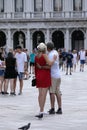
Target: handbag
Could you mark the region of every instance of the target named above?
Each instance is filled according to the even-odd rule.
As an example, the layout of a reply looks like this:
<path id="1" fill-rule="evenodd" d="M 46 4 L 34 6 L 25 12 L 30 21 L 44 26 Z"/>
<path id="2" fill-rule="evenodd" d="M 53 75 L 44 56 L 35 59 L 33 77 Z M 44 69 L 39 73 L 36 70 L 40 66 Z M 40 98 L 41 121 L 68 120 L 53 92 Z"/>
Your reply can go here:
<path id="1" fill-rule="evenodd" d="M 36 79 L 35 76 L 32 80 L 32 87 L 36 86 Z"/>

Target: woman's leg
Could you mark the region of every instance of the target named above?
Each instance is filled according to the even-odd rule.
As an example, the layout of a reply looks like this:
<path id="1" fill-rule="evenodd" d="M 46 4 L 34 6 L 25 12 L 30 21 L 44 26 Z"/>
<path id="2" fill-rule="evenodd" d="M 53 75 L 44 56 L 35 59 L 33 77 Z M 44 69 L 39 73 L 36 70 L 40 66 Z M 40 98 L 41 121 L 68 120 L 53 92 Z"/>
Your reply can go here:
<path id="1" fill-rule="evenodd" d="M 4 88 L 4 93 L 7 93 L 8 87 L 9 79 L 5 79 Z"/>
<path id="2" fill-rule="evenodd" d="M 14 79 L 10 79 L 10 92 L 11 94 L 14 93 Z"/>
<path id="3" fill-rule="evenodd" d="M 38 100 L 39 102 L 40 112 L 43 112 L 44 111 L 44 107 L 46 99 L 46 95 L 47 95 L 48 88 L 39 88 L 39 95 Z"/>
<path id="4" fill-rule="evenodd" d="M 13 82 L 15 83 L 13 83 L 14 87 L 13 86 L 14 89 L 14 95 L 16 92 L 16 88 L 17 78 L 15 78 Z"/>
<path id="5" fill-rule="evenodd" d="M 1 76 L 0 77 L 0 94 L 2 91 L 2 86 L 4 78 Z"/>

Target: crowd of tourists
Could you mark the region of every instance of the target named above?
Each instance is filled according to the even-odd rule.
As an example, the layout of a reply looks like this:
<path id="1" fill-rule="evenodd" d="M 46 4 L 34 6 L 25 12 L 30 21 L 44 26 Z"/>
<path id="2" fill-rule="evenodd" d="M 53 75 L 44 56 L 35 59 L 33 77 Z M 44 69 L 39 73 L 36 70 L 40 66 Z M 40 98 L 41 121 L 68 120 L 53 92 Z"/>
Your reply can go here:
<path id="1" fill-rule="evenodd" d="M 19 89 L 19 93 L 17 94 L 21 95 L 22 94 L 23 84 L 23 80 L 24 78 L 28 78 L 29 74 L 28 73 L 28 58 L 29 58 L 27 54 L 27 49 L 22 49 L 22 47 L 21 46 L 17 46 L 15 50 L 9 49 L 8 53 L 6 53 L 1 47 L 0 54 L 0 94 L 4 94 L 5 95 L 9 94 L 8 91 L 8 87 L 10 83 L 10 95 L 16 95 L 16 86 L 17 78 L 18 76 L 20 85 Z M 25 76 L 27 77 L 24 77 Z"/>
<path id="2" fill-rule="evenodd" d="M 82 48 L 78 51 L 74 49 L 75 50 L 70 51 L 72 50 L 68 50 L 68 53 L 65 48 L 63 49 L 58 49 L 59 57 L 59 63 L 60 69 L 61 67 L 63 72 L 63 69 L 66 73 L 67 76 L 69 72 L 70 75 L 72 75 L 73 70 L 75 72 L 76 71 L 76 67 L 80 60 L 80 69 L 79 69 L 82 73 L 84 70 L 84 64 L 87 64 L 87 50 L 84 50 L 84 48 Z"/>
<path id="3" fill-rule="evenodd" d="M 53 43 L 50 42 L 46 44 L 42 43 L 39 44 L 36 49 L 32 50 L 33 51 L 29 54 L 28 50 L 18 45 L 14 50 L 10 49 L 7 53 L 3 48 L 0 48 L 0 94 L 2 95 L 6 95 L 8 94 L 14 96 L 18 93 L 16 93 L 17 80 L 19 80 L 19 90 L 18 95 L 22 95 L 23 91 L 23 80 L 28 80 L 30 76 L 35 76 L 36 78 L 36 88 L 38 88 L 38 101 L 40 109 L 40 111 L 38 115 L 36 115 L 36 117 L 41 118 L 43 118 L 44 108 L 46 100 L 46 96 L 49 89 L 50 99 L 50 105 L 51 107 L 49 111 L 47 112 L 50 114 L 62 114 L 62 103 L 60 87 L 61 82 L 60 69 L 65 72 L 66 75 L 70 74 L 71 76 L 73 71 L 75 72 L 76 71 L 76 67 L 79 61 L 80 61 L 80 71 L 83 72 L 84 70 L 84 66 L 85 62 L 87 65 L 87 51 L 82 48 L 78 51 L 76 50 L 70 51 L 72 50 L 66 51 L 66 49 L 65 48 L 56 50 L 53 48 L 55 48 Z M 57 101 L 58 107 L 58 108 L 55 112 L 55 96 Z M 8 87 L 10 86 L 10 91 L 8 91 Z"/>

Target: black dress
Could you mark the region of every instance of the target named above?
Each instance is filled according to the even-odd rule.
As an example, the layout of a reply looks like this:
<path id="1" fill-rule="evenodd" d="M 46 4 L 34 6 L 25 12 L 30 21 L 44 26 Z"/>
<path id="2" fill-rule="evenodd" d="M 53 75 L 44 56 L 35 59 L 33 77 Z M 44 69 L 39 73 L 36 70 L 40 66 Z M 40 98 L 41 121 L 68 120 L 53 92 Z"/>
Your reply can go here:
<path id="1" fill-rule="evenodd" d="M 17 78 L 16 64 L 16 58 L 6 58 L 6 62 L 5 60 L 6 64 L 6 65 L 4 77 L 6 79 L 10 79 Z"/>

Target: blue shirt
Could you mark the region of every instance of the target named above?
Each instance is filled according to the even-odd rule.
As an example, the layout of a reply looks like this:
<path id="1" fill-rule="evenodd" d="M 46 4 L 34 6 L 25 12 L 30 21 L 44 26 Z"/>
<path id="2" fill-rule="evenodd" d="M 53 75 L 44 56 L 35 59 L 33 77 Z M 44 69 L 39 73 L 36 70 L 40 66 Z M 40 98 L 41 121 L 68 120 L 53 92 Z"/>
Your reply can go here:
<path id="1" fill-rule="evenodd" d="M 30 56 L 30 62 L 35 63 L 35 55 L 36 57 L 35 53 L 31 53 Z"/>

